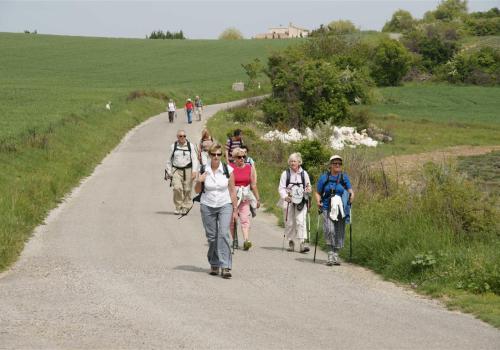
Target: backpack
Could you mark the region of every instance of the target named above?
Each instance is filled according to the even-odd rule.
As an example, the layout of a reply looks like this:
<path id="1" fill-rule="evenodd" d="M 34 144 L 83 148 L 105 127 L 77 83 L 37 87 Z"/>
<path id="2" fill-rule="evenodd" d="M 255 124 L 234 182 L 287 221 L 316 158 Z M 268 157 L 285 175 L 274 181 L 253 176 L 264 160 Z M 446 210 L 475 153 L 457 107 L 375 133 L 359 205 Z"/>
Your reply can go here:
<path id="1" fill-rule="evenodd" d="M 174 149 L 171 156 L 171 163 L 173 167 L 173 161 L 176 150 L 179 150 L 177 141 L 175 141 L 174 145 Z M 190 160 L 191 158 L 191 143 L 187 140 L 186 140 L 188 148 L 188 151 L 190 155 Z M 182 168 L 174 167 L 178 169 L 184 169 L 193 167 L 192 166 L 192 162 L 191 162 Z M 181 150 L 184 152 L 185 152 L 185 150 Z"/>
<path id="2" fill-rule="evenodd" d="M 229 137 L 229 153 L 232 157 L 232 149 L 233 141 L 233 137 Z M 244 145 L 243 140 L 241 137 L 240 142 L 240 148 Z"/>
<path id="3" fill-rule="evenodd" d="M 193 202 L 198 201 L 196 202 L 200 202 L 202 193 L 206 192 L 205 191 L 204 187 L 204 183 L 201 184 L 202 188 L 201 192 L 195 196 L 192 200 Z M 222 162 L 223 170 L 223 172 L 227 179 L 231 178 L 230 177 L 228 166 L 225 162 Z M 201 174 L 205 173 L 205 165 L 201 165 L 199 174 L 201 175 Z"/>
<path id="4" fill-rule="evenodd" d="M 286 171 L 286 189 L 291 183 L 290 181 L 291 177 L 291 172 L 289 168 L 287 168 Z M 301 184 L 297 183 L 292 183 L 292 185 L 302 185 L 302 186 L 304 189 L 306 185 L 305 183 L 305 179 L 304 170 L 302 169 L 301 175 L 301 179 L 302 183 Z"/>
<path id="5" fill-rule="evenodd" d="M 323 185 L 320 193 L 321 197 L 322 200 L 327 197 L 327 194 L 324 193 L 326 187 L 328 183 L 332 182 L 334 182 L 330 180 L 330 173 L 328 172 L 323 173 L 326 175 L 327 175 L 327 179 Z M 339 174 L 341 175 L 337 177 L 336 185 L 340 183 L 343 188 L 347 189 L 346 183 L 344 179 L 344 173 L 342 172 Z M 331 194 L 328 194 L 330 196 L 331 198 Z"/>

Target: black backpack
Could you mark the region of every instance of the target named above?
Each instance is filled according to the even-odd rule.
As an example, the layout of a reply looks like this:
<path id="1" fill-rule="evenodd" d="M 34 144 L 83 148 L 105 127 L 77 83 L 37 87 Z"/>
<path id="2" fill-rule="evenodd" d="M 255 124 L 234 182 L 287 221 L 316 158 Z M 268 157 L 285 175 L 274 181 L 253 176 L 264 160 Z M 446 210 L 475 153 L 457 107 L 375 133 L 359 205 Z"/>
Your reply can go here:
<path id="1" fill-rule="evenodd" d="M 179 150 L 177 141 L 175 141 L 174 145 L 174 149 L 171 156 L 171 163 L 173 167 L 173 161 L 176 150 Z M 188 148 L 188 151 L 190 155 L 190 160 L 191 158 L 191 143 L 188 141 L 190 140 L 186 140 Z M 191 168 L 192 166 L 192 162 L 191 162 L 184 167 L 182 168 L 175 167 L 178 169 L 182 169 Z M 185 152 L 187 151 L 183 150 L 181 151 Z"/>
<path id="2" fill-rule="evenodd" d="M 202 193 L 204 193 L 205 192 L 204 187 L 204 183 L 201 184 L 202 188 L 201 192 L 195 196 L 192 200 L 194 203 L 195 201 L 200 202 Z M 229 180 L 230 176 L 228 166 L 225 162 L 222 162 L 224 176 L 225 175 Z M 205 165 L 203 165 L 200 167 L 200 171 L 199 173 L 200 175 L 204 173 L 205 171 Z"/>
<path id="3" fill-rule="evenodd" d="M 288 187 L 291 183 L 290 178 L 291 180 L 291 172 L 289 167 L 287 170 L 286 168 L 286 188 L 288 188 Z M 292 183 L 292 185 L 302 185 L 303 189 L 306 186 L 305 181 L 304 169 L 302 169 L 301 175 L 301 179 L 302 183 Z"/>

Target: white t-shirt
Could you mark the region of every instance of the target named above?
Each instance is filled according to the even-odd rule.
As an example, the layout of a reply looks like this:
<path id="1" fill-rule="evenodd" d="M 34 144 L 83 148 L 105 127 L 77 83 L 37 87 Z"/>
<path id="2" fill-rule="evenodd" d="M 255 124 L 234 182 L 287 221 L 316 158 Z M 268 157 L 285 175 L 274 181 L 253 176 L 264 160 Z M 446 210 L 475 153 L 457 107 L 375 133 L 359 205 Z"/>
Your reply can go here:
<path id="1" fill-rule="evenodd" d="M 231 198 L 229 193 L 228 184 L 229 180 L 224 173 L 223 165 L 220 163 L 218 168 L 215 172 L 213 172 L 209 162 L 205 170 L 207 174 L 204 184 L 204 192 L 201 197 L 200 203 L 206 205 L 210 207 L 217 208 L 224 206 L 226 204 L 231 203 Z M 232 167 L 228 166 L 227 167 L 230 175 L 233 171 Z"/>
<path id="2" fill-rule="evenodd" d="M 173 102 L 169 102 L 168 105 L 168 111 L 171 112 L 175 112 L 176 108 L 174 103 Z"/>

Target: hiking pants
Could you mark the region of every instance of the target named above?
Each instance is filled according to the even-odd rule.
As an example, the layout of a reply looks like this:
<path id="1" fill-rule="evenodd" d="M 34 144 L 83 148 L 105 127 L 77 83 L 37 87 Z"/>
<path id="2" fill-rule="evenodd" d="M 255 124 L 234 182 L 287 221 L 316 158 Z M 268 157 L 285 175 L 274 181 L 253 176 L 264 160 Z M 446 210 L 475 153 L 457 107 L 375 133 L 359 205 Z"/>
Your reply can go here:
<path id="1" fill-rule="evenodd" d="M 223 206 L 215 208 L 202 204 L 200 206 L 201 215 L 209 247 L 207 255 L 208 261 L 211 266 L 226 268 L 232 269 L 232 256 L 230 246 L 229 228 L 232 220 L 232 214 L 233 210 L 231 202 Z"/>
<path id="2" fill-rule="evenodd" d="M 246 201 L 242 201 L 238 207 L 238 211 L 239 221 L 241 226 L 244 239 L 248 239 L 249 235 L 250 225 L 250 219 L 251 215 L 250 208 L 250 201 L 248 200 L 244 200 Z M 234 225 L 230 225 L 230 229 L 231 235 L 234 240 Z"/>
<path id="3" fill-rule="evenodd" d="M 296 240 L 299 244 L 303 242 L 307 236 L 306 226 L 306 222 L 307 208 L 305 205 L 300 212 L 297 208 L 293 203 L 289 203 L 285 202 L 284 208 L 285 230 L 285 234 L 288 240 Z M 288 208 L 288 215 L 287 212 L 287 206 Z"/>
<path id="4" fill-rule="evenodd" d="M 193 110 L 186 110 L 187 117 L 188 121 L 188 123 L 192 123 L 192 118 Z"/>
<path id="5" fill-rule="evenodd" d="M 168 111 L 168 116 L 170 124 L 171 123 L 174 121 L 174 116 L 175 112 L 173 111 Z"/>
<path id="6" fill-rule="evenodd" d="M 334 221 L 330 218 L 328 210 L 322 209 L 324 238 L 327 245 L 333 246 L 333 251 L 338 252 L 344 246 L 345 230 L 345 218 L 341 217 L 340 213 L 337 221 Z"/>
<path id="7" fill-rule="evenodd" d="M 174 204 L 176 209 L 179 210 L 183 208 L 190 208 L 192 203 L 192 188 L 193 182 L 191 178 L 192 170 L 190 167 L 185 169 L 175 169 L 172 179 L 173 193 L 173 198 Z"/>
<path id="8" fill-rule="evenodd" d="M 197 120 L 200 121 L 202 120 L 202 107 L 195 107 L 195 113 L 197 117 Z"/>

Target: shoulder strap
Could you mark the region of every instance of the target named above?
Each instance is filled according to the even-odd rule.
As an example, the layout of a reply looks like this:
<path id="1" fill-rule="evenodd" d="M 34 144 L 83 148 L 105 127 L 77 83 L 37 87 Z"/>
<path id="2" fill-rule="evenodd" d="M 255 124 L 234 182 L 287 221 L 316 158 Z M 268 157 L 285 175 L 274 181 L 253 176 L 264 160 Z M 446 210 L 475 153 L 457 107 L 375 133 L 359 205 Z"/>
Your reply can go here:
<path id="1" fill-rule="evenodd" d="M 171 163 L 173 164 L 174 155 L 177 149 L 177 141 L 175 141 L 174 144 L 174 148 L 171 155 Z"/>
<path id="2" fill-rule="evenodd" d="M 325 193 L 324 192 L 327 185 L 330 181 L 330 173 L 328 172 L 326 172 L 323 174 L 327 176 L 326 180 L 323 185 L 320 193 L 322 199 L 323 198 L 325 197 Z"/>
<path id="3" fill-rule="evenodd" d="M 224 162 L 222 162 L 223 168 L 223 172 L 228 179 L 230 178 L 229 170 L 228 169 L 228 165 Z"/>
<path id="4" fill-rule="evenodd" d="M 287 168 L 286 171 L 286 187 L 287 189 L 290 183 L 291 173 L 289 168 Z"/>
<path id="5" fill-rule="evenodd" d="M 305 180 L 305 172 L 303 168 L 301 174 L 302 187 L 305 189 L 306 185 Z"/>

